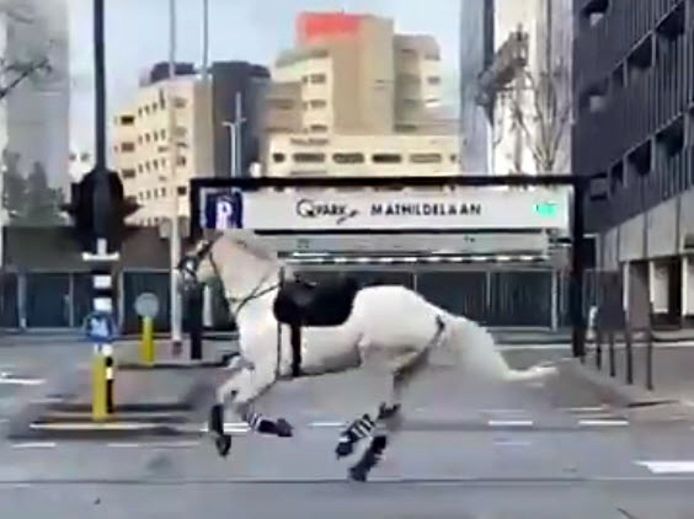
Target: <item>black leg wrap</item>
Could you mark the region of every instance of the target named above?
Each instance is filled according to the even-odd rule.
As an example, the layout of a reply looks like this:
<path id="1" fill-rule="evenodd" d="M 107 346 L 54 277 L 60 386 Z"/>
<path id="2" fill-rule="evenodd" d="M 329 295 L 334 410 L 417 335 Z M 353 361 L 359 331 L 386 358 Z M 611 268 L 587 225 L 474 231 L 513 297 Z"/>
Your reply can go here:
<path id="1" fill-rule="evenodd" d="M 220 435 L 224 434 L 224 409 L 222 404 L 216 404 L 210 409 L 210 414 L 208 428 L 210 432 L 214 432 Z"/>
<path id="2" fill-rule="evenodd" d="M 232 439 L 231 435 L 227 434 L 219 434 L 215 439 L 215 446 L 218 452 L 221 457 L 226 457 L 230 450 L 232 443 Z"/>
<path id="3" fill-rule="evenodd" d="M 260 433 L 274 435 L 281 437 L 291 437 L 293 434 L 293 427 L 285 419 L 281 418 L 275 421 L 263 418 L 258 425 L 256 430 Z"/>
<path id="4" fill-rule="evenodd" d="M 351 479 L 362 482 L 366 481 L 368 474 L 373 467 L 375 467 L 380 460 L 383 452 L 387 445 L 387 437 L 383 435 L 374 437 L 371 444 L 358 463 L 349 469 L 349 474 Z"/>

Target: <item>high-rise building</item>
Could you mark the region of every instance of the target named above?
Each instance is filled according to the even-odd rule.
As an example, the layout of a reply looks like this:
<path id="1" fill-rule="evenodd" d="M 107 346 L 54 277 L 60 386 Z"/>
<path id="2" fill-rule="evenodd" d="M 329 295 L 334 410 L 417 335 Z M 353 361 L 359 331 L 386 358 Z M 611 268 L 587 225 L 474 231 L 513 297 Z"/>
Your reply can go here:
<path id="1" fill-rule="evenodd" d="M 1 4 L 0 9 L 6 28 L 4 32 L 4 63 L 6 75 L 1 79 L 6 82 L 13 79 L 19 71 L 46 61 L 50 68 L 41 67 L 11 90 L 3 101 L 6 118 L 4 122 L 6 137 L 4 147 L 20 156 L 20 166 L 25 173 L 31 170 L 34 163 L 40 163 L 46 171 L 50 185 L 57 187 L 66 188 L 69 182 L 69 109 L 70 99 L 67 0 L 12 0 Z M 7 71 L 7 64 L 15 67 Z"/>
<path id="2" fill-rule="evenodd" d="M 494 57 L 480 77 L 481 98 L 491 122 L 491 168 L 495 174 L 568 173 L 570 164 L 570 133 L 572 99 L 571 76 L 571 49 L 572 27 L 571 0 L 494 0 L 493 20 L 494 28 Z"/>
<path id="3" fill-rule="evenodd" d="M 461 167 L 464 172 L 482 174 L 489 172 L 490 152 L 489 116 L 478 102 L 478 78 L 491 63 L 494 55 L 494 0 L 461 0 L 460 21 L 460 120 L 461 144 L 460 149 Z"/>
<path id="4" fill-rule="evenodd" d="M 263 130 L 263 116 L 268 87 L 270 82 L 270 74 L 266 67 L 245 62 L 215 62 L 211 68 L 212 84 L 212 117 L 214 144 L 214 175 L 221 177 L 231 176 L 231 165 L 233 152 L 231 124 L 239 121 L 236 138 L 239 151 L 238 164 L 238 173 L 242 175 L 247 174 L 253 163 L 260 161 L 260 148 Z"/>
<path id="5" fill-rule="evenodd" d="M 166 63 L 155 66 L 138 90 L 132 105 L 118 112 L 112 123 L 112 142 L 115 166 L 122 179 L 126 196 L 134 199 L 143 207 L 131 217 L 131 221 L 143 225 L 157 225 L 171 215 L 172 196 L 180 197 L 179 210 L 181 215 L 188 215 L 188 187 L 190 179 L 196 176 L 212 176 L 213 167 L 212 146 L 212 130 L 210 122 L 210 86 L 203 84 L 191 65 L 178 64 L 175 79 L 169 79 Z M 176 126 L 173 135 L 170 134 L 169 110 L 169 89 L 173 81 Z M 177 148 L 177 162 L 175 166 L 176 190 L 174 195 L 171 185 L 170 147 L 172 140 Z"/>
<path id="6" fill-rule="evenodd" d="M 296 47 L 279 55 L 274 67 L 273 80 L 268 93 L 266 120 L 267 137 L 264 152 L 265 175 L 299 174 L 365 174 L 422 172 L 427 169 L 432 173 L 457 172 L 459 168 L 456 130 L 435 117 L 441 98 L 440 50 L 434 38 L 427 35 L 401 35 L 395 33 L 392 20 L 374 16 L 339 13 L 302 13 L 297 20 Z M 405 151 L 416 136 L 417 142 L 415 155 L 426 154 L 419 162 L 413 162 Z"/>
<path id="7" fill-rule="evenodd" d="M 576 33 L 574 50 L 575 120 L 573 139 L 573 168 L 576 173 L 591 176 L 591 193 L 586 212 L 588 228 L 597 235 L 598 266 L 601 270 L 615 272 L 622 279 L 623 299 L 631 315 L 639 315 L 652 304 L 656 317 L 675 323 L 694 317 L 694 261 L 690 258 L 694 248 L 694 139 L 694 27 L 691 22 L 692 2 L 683 0 L 662 1 L 638 0 L 623 2 L 600 0 L 576 0 L 574 4 Z"/>

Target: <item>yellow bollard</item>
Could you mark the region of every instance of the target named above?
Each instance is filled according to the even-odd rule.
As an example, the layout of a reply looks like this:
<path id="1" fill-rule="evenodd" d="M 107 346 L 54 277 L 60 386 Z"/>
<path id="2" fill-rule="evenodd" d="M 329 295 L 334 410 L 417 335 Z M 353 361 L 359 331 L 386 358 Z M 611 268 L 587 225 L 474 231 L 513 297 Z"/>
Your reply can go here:
<path id="1" fill-rule="evenodd" d="M 107 369 L 106 362 L 106 358 L 102 351 L 101 346 L 96 346 L 92 361 L 92 417 L 93 421 L 103 421 L 107 419 L 109 414 L 108 411 L 107 397 L 108 393 L 107 388 L 107 378 L 106 373 Z"/>
<path id="2" fill-rule="evenodd" d="M 154 327 L 154 322 L 152 317 L 144 317 L 142 320 L 142 335 L 140 353 L 141 351 L 141 359 L 142 363 L 148 366 L 152 366 L 155 361 Z"/>

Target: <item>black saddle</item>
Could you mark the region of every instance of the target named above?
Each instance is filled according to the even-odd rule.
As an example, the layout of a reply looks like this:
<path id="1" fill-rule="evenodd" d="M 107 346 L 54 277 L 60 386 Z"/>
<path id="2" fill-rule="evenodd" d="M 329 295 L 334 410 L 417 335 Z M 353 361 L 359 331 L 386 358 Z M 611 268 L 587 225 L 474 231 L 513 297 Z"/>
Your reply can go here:
<path id="1" fill-rule="evenodd" d="M 306 326 L 336 326 L 344 323 L 351 313 L 354 299 L 361 287 L 355 279 L 347 276 L 319 283 L 311 283 L 301 280 L 294 280 L 283 283 L 274 302 L 273 311 L 278 322 L 297 327 Z"/>

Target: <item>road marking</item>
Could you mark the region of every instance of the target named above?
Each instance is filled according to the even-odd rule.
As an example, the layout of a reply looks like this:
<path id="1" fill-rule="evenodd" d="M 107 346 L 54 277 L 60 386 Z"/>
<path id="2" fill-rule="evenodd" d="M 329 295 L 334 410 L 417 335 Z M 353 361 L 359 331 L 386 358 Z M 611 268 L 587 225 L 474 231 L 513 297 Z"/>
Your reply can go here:
<path id="1" fill-rule="evenodd" d="M 491 427 L 531 427 L 535 424 L 533 420 L 489 420 L 487 424 Z"/>
<path id="2" fill-rule="evenodd" d="M 482 409 L 481 412 L 491 414 L 524 414 L 528 412 L 524 409 L 520 408 L 495 409 L 489 408 L 487 409 Z"/>
<path id="3" fill-rule="evenodd" d="M 579 421 L 579 425 L 584 426 L 596 426 L 600 427 L 603 426 L 607 427 L 614 426 L 625 426 L 629 425 L 629 421 L 616 419 L 612 420 L 600 419 L 583 419 Z"/>
<path id="4" fill-rule="evenodd" d="M 116 422 L 112 423 L 85 423 L 63 422 L 55 423 L 31 423 L 29 428 L 37 430 L 70 431 L 88 431 L 105 430 L 109 431 L 120 430 L 143 430 L 161 426 L 161 424 L 155 423 Z"/>
<path id="5" fill-rule="evenodd" d="M 163 449 L 172 448 L 191 448 L 199 446 L 201 442 L 193 441 L 171 441 L 167 442 L 154 442 L 142 445 L 145 447 L 150 448 L 159 448 Z"/>
<path id="6" fill-rule="evenodd" d="M 309 427 L 320 428 L 337 428 L 346 426 L 346 422 L 334 421 L 315 421 L 309 423 Z"/>
<path id="7" fill-rule="evenodd" d="M 533 442 L 526 440 L 494 440 L 494 444 L 498 446 L 505 447 L 526 447 L 532 445 Z"/>
<path id="8" fill-rule="evenodd" d="M 107 446 L 111 448 L 137 448 L 141 446 L 141 444 L 140 443 L 132 442 L 110 442 L 112 443 L 107 443 Z"/>
<path id="9" fill-rule="evenodd" d="M 13 448 L 18 449 L 41 448 L 54 448 L 58 445 L 54 442 L 25 442 L 23 443 L 16 443 L 12 445 Z"/>
<path id="10" fill-rule="evenodd" d="M 18 378 L 8 377 L 6 373 L 0 373 L 0 385 L 8 385 L 31 386 L 36 386 L 41 385 L 45 383 L 45 379 Z"/>
<path id="11" fill-rule="evenodd" d="M 651 472 L 655 474 L 675 474 L 694 473 L 694 461 L 635 461 L 636 464 L 646 467 Z"/>
<path id="12" fill-rule="evenodd" d="M 599 406 L 593 406 L 571 407 L 564 407 L 558 409 L 566 412 L 581 413 L 585 413 L 598 412 L 605 411 L 609 407 L 606 405 L 601 405 Z"/>

